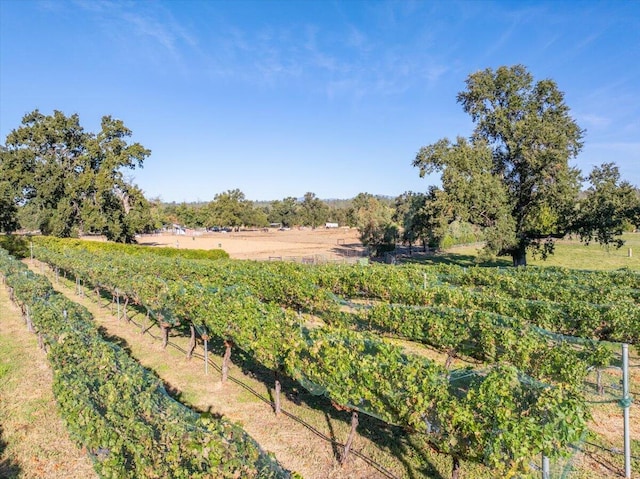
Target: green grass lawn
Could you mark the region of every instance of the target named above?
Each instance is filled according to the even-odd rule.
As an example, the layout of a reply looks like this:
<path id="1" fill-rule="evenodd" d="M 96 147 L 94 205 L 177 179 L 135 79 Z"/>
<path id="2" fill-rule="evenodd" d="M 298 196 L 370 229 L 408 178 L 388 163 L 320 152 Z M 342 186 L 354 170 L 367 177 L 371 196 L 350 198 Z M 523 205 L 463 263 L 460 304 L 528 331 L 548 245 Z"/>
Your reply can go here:
<path id="1" fill-rule="evenodd" d="M 555 253 L 545 260 L 528 255 L 527 260 L 528 264 L 539 266 L 552 266 L 586 270 L 612 270 L 622 268 L 628 268 L 640 272 L 640 233 L 626 233 L 621 237 L 625 242 L 624 246 L 620 248 L 611 247 L 607 248 L 595 243 L 586 245 L 577 240 L 563 240 L 556 242 Z M 475 266 L 478 253 L 478 246 L 456 246 L 434 255 L 412 260 L 424 263 L 452 263 L 464 266 Z M 500 257 L 492 261 L 479 264 L 486 266 L 512 266 L 511 257 Z"/>
<path id="2" fill-rule="evenodd" d="M 529 264 L 544 266 L 558 266 L 577 269 L 592 270 L 611 270 L 626 267 L 640 272 L 640 233 L 626 233 L 622 238 L 626 243 L 620 248 L 611 247 L 607 248 L 594 243 L 587 246 L 576 240 L 563 240 L 556 243 L 555 253 L 545 261 L 534 258 L 529 258 Z M 628 255 L 631 250 L 631 256 Z"/>

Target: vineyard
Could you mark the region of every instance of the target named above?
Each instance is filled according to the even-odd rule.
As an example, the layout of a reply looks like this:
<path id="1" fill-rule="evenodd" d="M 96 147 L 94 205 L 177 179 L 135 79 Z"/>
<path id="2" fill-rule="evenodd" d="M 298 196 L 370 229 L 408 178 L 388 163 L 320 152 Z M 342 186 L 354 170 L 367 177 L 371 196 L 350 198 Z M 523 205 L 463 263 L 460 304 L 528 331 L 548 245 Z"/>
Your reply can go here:
<path id="1" fill-rule="evenodd" d="M 336 408 L 351 412 L 353 430 L 341 454 L 346 460 L 360 413 L 421 437 L 427 447 L 451 458 L 451 477 L 459 477 L 464 464 L 479 464 L 501 477 L 524 477 L 539 474 L 534 467 L 542 456 L 560 461 L 588 436 L 592 399 L 615 387 L 607 371 L 618 363 L 616 342 L 640 344 L 640 274 L 628 271 L 594 273 L 555 269 L 500 269 L 435 266 L 330 265 L 318 266 L 162 256 L 155 249 L 34 237 L 33 255 L 53 268 L 55 278 L 64 275 L 98 296 L 108 294 L 126 317 L 128 309 L 139 309 L 145 318 L 143 329 L 155 322 L 161 329 L 165 346 L 171 332 L 191 338 L 186 356 L 192 355 L 197 345 L 216 338 L 225 345 L 221 380 L 225 382 L 230 358 L 237 352 L 274 373 L 274 406 L 278 414 L 281 379 L 286 377 L 313 394 L 326 396 Z M 137 470 L 137 477 L 153 477 L 149 471 L 167 477 L 206 477 L 205 465 L 248 477 L 274 477 L 288 474 L 261 451 L 238 427 L 190 413 L 168 397 L 156 379 L 110 343 L 100 338 L 85 310 L 53 293 L 49 283 L 3 255 L 0 269 L 29 322 L 42 338 L 56 375 L 56 393 L 73 435 L 92 452 L 98 471 Z M 129 401 L 115 401 L 114 391 L 121 391 Z M 149 399 L 132 405 L 133 397 Z"/>
<path id="2" fill-rule="evenodd" d="M 54 392 L 61 413 L 73 438 L 87 449 L 100 477 L 174 477 L 178 478 L 249 477 L 290 477 L 287 473 L 236 425 L 213 417 L 199 416 L 170 397 L 157 377 L 134 361 L 118 346 L 103 339 L 85 309 L 54 291 L 46 278 L 35 274 L 0 250 L 0 271 L 12 298 L 22 309 L 28 328 L 37 332 L 40 346 L 47 352 L 54 375 Z"/>

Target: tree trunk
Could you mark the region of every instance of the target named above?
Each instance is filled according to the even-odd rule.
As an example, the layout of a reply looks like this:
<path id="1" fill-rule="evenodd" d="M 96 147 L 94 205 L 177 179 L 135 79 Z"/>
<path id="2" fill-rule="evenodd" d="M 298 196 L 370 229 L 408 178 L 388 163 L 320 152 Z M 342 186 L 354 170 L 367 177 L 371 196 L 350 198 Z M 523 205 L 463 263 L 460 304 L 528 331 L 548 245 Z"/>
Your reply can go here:
<path id="1" fill-rule="evenodd" d="M 453 457 L 452 474 L 452 479 L 459 479 L 460 477 L 460 470 L 461 472 L 460 462 L 458 458 L 457 457 Z"/>
<path id="2" fill-rule="evenodd" d="M 351 429 L 348 438 L 345 444 L 342 456 L 339 463 L 344 464 L 346 461 L 349 453 L 356 431 L 358 424 L 358 413 L 355 411 L 352 412 Z"/>
<path id="3" fill-rule="evenodd" d="M 186 358 L 187 360 L 191 360 L 194 351 L 196 346 L 195 328 L 193 324 L 190 324 L 190 340 L 189 345 L 187 351 Z"/>
<path id="4" fill-rule="evenodd" d="M 513 262 L 513 266 L 516 267 L 527 266 L 526 257 L 526 248 L 523 246 L 518 246 L 511 254 Z"/>
<path id="5" fill-rule="evenodd" d="M 226 382 L 228 377 L 229 363 L 231 352 L 232 342 L 225 340 L 224 342 L 226 349 L 223 357 L 222 370 L 222 376 L 221 380 L 223 384 Z"/>
<path id="6" fill-rule="evenodd" d="M 162 349 L 166 349 L 168 343 L 168 339 L 169 335 L 170 325 L 161 321 L 160 324 L 162 340 Z"/>

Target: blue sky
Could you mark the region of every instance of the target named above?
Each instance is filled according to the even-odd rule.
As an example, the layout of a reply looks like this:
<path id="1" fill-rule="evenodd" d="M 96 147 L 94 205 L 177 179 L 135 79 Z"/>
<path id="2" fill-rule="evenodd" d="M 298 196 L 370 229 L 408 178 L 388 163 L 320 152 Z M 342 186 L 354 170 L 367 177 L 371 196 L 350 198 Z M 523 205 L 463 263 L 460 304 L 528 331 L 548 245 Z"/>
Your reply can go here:
<path id="1" fill-rule="evenodd" d="M 149 196 L 168 201 L 209 201 L 218 193 L 239 187 L 250 200 L 271 200 L 313 192 L 321 198 L 350 198 L 361 192 L 394 196 L 408 190 L 425 191 L 438 177 L 421 178 L 411 164 L 419 148 L 443 137 L 469 136 L 473 125 L 455 99 L 469 73 L 503 65 L 525 64 L 536 80 L 550 78 L 557 82 L 576 121 L 586 131 L 584 148 L 574 164 L 587 174 L 593 166 L 606 161 L 616 161 L 624 178 L 640 187 L 640 1 L 468 2 L 422 1 L 297 1 L 220 1 L 0 0 L 0 136 L 3 141 L 29 111 L 78 113 L 85 130 L 98 131 L 101 117 L 108 114 L 121 119 L 133 132 L 133 139 L 153 151 L 142 169 L 133 171 L 133 180 Z"/>

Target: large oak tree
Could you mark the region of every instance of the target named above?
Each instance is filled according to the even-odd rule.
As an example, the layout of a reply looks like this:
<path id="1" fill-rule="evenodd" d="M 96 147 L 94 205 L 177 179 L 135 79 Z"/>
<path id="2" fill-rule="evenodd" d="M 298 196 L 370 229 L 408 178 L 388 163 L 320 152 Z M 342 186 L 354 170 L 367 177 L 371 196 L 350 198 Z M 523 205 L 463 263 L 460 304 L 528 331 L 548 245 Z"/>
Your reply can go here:
<path id="1" fill-rule="evenodd" d="M 570 228 L 580 187 L 580 171 L 569 164 L 570 160 L 576 157 L 582 146 L 583 131 L 571 116 L 563 95 L 554 81 L 547 79 L 536 82 L 523 65 L 484 70 L 471 74 L 466 81 L 466 89 L 458 94 L 457 100 L 476 125 L 470 140 L 459 137 L 454 144 L 446 138 L 420 149 L 413 164 L 420 169 L 420 176 L 439 171 L 442 176 L 442 188 L 454 216 L 485 228 L 486 250 L 499 255 L 511 255 L 514 266 L 525 265 L 527 251 L 533 249 L 545 255 L 553 252 L 553 239 L 563 236 Z"/>
<path id="2" fill-rule="evenodd" d="M 110 240 L 131 242 L 136 232 L 149 226 L 148 204 L 141 191 L 125 177 L 125 170 L 140 167 L 151 152 L 138 143 L 128 144 L 127 139 L 132 133 L 121 121 L 108 116 L 102 118 L 100 131 L 96 134 L 84 131 L 77 114 L 67 116 L 58 110 L 51 115 L 44 115 L 36 110 L 24 116 L 21 126 L 10 132 L 0 152 L 0 175 L 3 185 L 3 198 L 11 198 L 14 207 L 18 207 L 22 226 L 40 230 L 44 233 L 64 237 L 85 233 L 104 234 Z"/>
<path id="3" fill-rule="evenodd" d="M 247 199 L 242 191 L 238 189 L 234 189 L 218 194 L 216 194 L 213 201 L 208 203 L 204 208 L 205 218 L 205 224 L 208 228 L 217 226 L 230 227 L 238 229 L 242 226 L 267 226 L 267 216 L 262 210 L 255 208 L 253 202 Z"/>

